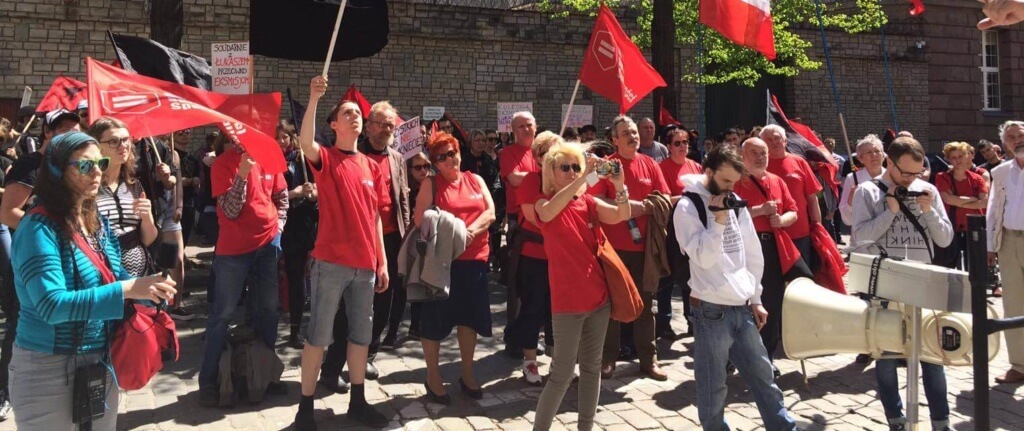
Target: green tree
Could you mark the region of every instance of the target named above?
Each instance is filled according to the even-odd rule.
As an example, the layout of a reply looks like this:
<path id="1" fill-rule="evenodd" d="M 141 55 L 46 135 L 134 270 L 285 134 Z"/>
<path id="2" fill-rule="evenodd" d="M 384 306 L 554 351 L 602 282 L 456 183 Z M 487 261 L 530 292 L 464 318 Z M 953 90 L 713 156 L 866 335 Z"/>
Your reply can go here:
<path id="1" fill-rule="evenodd" d="M 731 82 L 752 86 L 765 74 L 773 75 L 794 76 L 805 70 L 817 70 L 823 63 L 812 59 L 807 54 L 812 45 L 821 43 L 820 37 L 808 41 L 795 31 L 798 27 L 817 29 L 818 23 L 816 0 L 771 0 L 777 60 L 769 61 L 756 51 L 735 44 L 698 22 L 698 0 L 674 0 L 674 17 L 676 24 L 676 40 L 680 45 L 696 47 L 699 33 L 703 33 L 702 78 L 704 85 Z M 874 30 L 887 23 L 887 18 L 878 0 L 822 1 L 822 20 L 828 29 L 857 33 Z M 649 48 L 652 17 L 652 0 L 605 0 L 610 8 L 631 7 L 639 11 L 638 30 L 631 38 L 642 48 Z M 574 11 L 595 14 L 602 0 L 544 0 L 541 4 L 544 10 L 563 17 Z M 695 71 L 683 74 L 683 80 L 693 82 L 698 80 L 697 67 L 698 57 L 685 59 L 683 70 Z"/>

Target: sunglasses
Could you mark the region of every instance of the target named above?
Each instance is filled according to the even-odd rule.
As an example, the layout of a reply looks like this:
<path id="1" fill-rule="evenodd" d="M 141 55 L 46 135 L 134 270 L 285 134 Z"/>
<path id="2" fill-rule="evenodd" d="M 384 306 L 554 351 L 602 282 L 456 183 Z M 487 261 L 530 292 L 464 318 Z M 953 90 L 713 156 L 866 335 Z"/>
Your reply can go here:
<path id="1" fill-rule="evenodd" d="M 431 165 L 427 164 L 422 164 L 418 165 L 412 165 L 411 168 L 415 171 L 424 171 L 429 169 Z"/>
<path id="2" fill-rule="evenodd" d="M 570 170 L 576 173 L 580 173 L 582 170 L 581 166 L 578 164 L 575 163 L 571 164 L 561 164 L 559 167 L 560 170 L 565 173 L 568 173 Z"/>
<path id="3" fill-rule="evenodd" d="M 115 138 L 108 140 L 104 141 L 100 141 L 101 144 L 105 144 L 111 148 L 117 148 L 123 145 L 128 145 L 132 143 L 132 137 L 125 137 L 123 138 Z"/>
<path id="4" fill-rule="evenodd" d="M 687 141 L 675 141 L 670 144 L 670 145 L 678 147 L 681 146 L 687 145 L 690 143 Z"/>
<path id="5" fill-rule="evenodd" d="M 458 154 L 456 151 L 452 150 L 446 153 L 438 154 L 436 157 L 436 161 L 439 162 L 444 162 L 449 158 L 453 158 Z"/>
<path id="6" fill-rule="evenodd" d="M 89 159 L 80 159 L 68 162 L 68 166 L 74 166 L 81 175 L 87 175 L 92 172 L 94 168 L 99 167 L 100 172 L 103 172 L 109 167 L 110 157 L 103 157 L 95 160 Z"/>

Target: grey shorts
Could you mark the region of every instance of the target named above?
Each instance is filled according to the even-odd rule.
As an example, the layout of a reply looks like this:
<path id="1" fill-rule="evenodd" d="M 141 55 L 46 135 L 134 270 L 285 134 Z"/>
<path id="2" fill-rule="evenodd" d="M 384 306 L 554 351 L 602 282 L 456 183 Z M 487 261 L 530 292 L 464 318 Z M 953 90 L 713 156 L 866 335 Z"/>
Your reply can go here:
<path id="1" fill-rule="evenodd" d="M 15 345 L 9 367 L 10 375 L 9 384 L 12 408 L 17 412 L 15 416 L 16 428 L 27 430 L 41 430 L 72 431 L 79 429 L 72 421 L 73 384 L 76 366 L 82 366 L 96 363 L 101 360 L 101 354 L 89 354 L 73 357 L 38 352 L 24 349 Z M 108 373 L 106 387 L 106 410 L 102 418 L 94 421 L 92 426 L 94 431 L 115 431 L 117 422 L 119 399 L 119 390 L 116 386 L 110 373 Z"/>
<path id="2" fill-rule="evenodd" d="M 365 347 L 370 344 L 373 319 L 373 307 L 375 272 L 367 269 L 360 269 L 334 264 L 313 258 L 310 263 L 311 305 L 311 315 L 306 334 L 306 342 L 314 346 L 325 347 L 334 341 L 334 322 L 343 298 L 348 322 L 348 342 Z"/>
<path id="3" fill-rule="evenodd" d="M 175 204 L 172 199 L 168 199 L 160 198 L 160 208 L 162 212 L 156 220 L 155 223 L 160 233 L 181 231 L 182 229 L 180 222 L 174 222 L 173 219 L 176 208 Z"/>

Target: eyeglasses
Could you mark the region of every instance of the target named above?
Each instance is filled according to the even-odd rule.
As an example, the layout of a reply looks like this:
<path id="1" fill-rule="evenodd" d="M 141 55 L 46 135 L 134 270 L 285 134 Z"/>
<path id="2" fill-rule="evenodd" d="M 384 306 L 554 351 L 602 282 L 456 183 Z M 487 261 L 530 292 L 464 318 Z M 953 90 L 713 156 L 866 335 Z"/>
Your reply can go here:
<path id="1" fill-rule="evenodd" d="M 685 146 L 689 144 L 689 142 L 687 141 L 672 141 L 670 145 L 678 147 L 681 146 Z"/>
<path id="2" fill-rule="evenodd" d="M 453 158 L 457 156 L 458 154 L 456 151 L 452 150 L 450 152 L 444 153 L 439 154 L 435 157 L 437 162 L 444 162 L 449 158 Z"/>
<path id="3" fill-rule="evenodd" d="M 900 168 L 896 162 L 890 163 L 893 165 L 903 178 L 920 178 L 924 175 L 924 171 L 918 172 L 907 172 Z"/>
<path id="4" fill-rule="evenodd" d="M 561 164 L 559 167 L 560 170 L 565 173 L 568 173 L 570 170 L 576 173 L 580 173 L 582 169 L 580 165 L 575 163 L 571 164 Z"/>
<path id="5" fill-rule="evenodd" d="M 425 171 L 429 169 L 431 165 L 427 164 L 422 164 L 418 165 L 412 165 L 411 168 L 415 171 Z"/>
<path id="6" fill-rule="evenodd" d="M 75 166 L 81 175 L 87 175 L 92 172 L 94 168 L 98 167 L 101 172 L 103 172 L 109 167 L 110 157 L 105 157 L 97 159 L 81 159 L 70 161 L 67 166 Z"/>
<path id="7" fill-rule="evenodd" d="M 369 123 L 378 125 L 380 127 L 393 130 L 398 126 L 395 125 L 397 124 L 378 121 L 369 121 Z"/>
<path id="8" fill-rule="evenodd" d="M 124 137 L 122 138 L 113 138 L 105 141 L 101 141 L 98 143 L 104 144 L 112 148 L 117 148 L 123 145 L 129 145 L 133 142 L 131 137 Z"/>

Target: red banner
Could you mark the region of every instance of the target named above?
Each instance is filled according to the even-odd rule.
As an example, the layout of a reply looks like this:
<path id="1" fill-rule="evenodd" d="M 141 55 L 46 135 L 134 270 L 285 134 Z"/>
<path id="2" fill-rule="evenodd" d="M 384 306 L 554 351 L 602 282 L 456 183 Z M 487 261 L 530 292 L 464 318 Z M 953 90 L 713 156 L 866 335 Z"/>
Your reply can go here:
<path id="1" fill-rule="evenodd" d="M 620 114 L 624 114 L 655 88 L 667 86 L 664 79 L 646 60 L 637 46 L 630 40 L 608 7 L 601 4 L 579 76 L 580 81 L 595 92 L 619 105 Z"/>
<path id="2" fill-rule="evenodd" d="M 86 100 L 87 94 L 86 84 L 71 78 L 63 76 L 58 76 L 42 99 L 40 103 L 36 108 L 36 112 L 47 112 L 62 108 L 74 112 L 80 102 Z"/>

